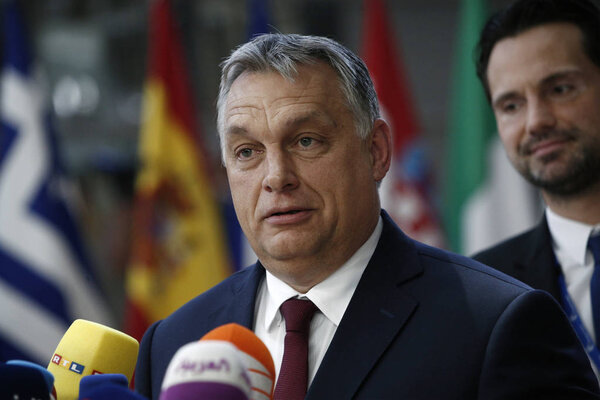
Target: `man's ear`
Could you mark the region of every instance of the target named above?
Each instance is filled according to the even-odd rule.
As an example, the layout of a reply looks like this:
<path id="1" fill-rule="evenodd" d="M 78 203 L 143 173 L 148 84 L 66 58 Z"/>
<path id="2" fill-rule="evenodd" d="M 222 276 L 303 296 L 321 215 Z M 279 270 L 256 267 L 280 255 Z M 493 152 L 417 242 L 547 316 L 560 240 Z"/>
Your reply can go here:
<path id="1" fill-rule="evenodd" d="M 382 119 L 377 119 L 374 123 L 373 129 L 369 137 L 370 142 L 369 143 L 373 174 L 374 180 L 378 182 L 384 178 L 390 166 L 392 154 L 391 130 L 388 124 Z"/>

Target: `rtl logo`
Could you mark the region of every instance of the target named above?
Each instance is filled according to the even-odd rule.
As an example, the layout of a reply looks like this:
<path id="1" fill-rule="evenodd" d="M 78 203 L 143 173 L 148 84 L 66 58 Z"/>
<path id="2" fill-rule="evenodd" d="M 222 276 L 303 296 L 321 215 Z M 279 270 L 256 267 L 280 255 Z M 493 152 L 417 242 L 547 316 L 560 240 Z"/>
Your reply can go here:
<path id="1" fill-rule="evenodd" d="M 70 361 L 55 353 L 52 358 L 51 362 L 78 374 L 82 374 L 85 368 L 85 366 L 81 364 L 77 363 L 73 361 Z M 93 370 L 91 375 L 95 375 L 102 374 L 102 372 L 95 370 Z"/>
<path id="2" fill-rule="evenodd" d="M 64 358 L 58 354 L 55 353 L 52 358 L 52 362 L 75 373 L 82 374 L 85 368 L 86 367 L 81 364 L 68 360 Z"/>

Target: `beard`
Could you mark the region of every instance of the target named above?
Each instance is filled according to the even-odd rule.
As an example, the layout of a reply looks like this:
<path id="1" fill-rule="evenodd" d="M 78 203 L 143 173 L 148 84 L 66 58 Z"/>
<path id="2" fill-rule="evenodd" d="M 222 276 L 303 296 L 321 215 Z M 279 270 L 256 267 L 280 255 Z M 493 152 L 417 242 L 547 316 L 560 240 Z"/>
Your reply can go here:
<path id="1" fill-rule="evenodd" d="M 530 148 L 539 142 L 548 139 L 561 139 L 575 141 L 574 145 L 560 151 L 549 153 L 536 160 L 524 161 L 517 168 L 524 178 L 533 185 L 552 195 L 567 197 L 580 194 L 600 183 L 600 138 L 591 137 L 589 141 L 584 139 L 587 135 L 579 131 L 563 132 L 553 132 L 542 135 L 525 143 L 520 151 L 521 156 L 530 153 Z M 534 168 L 531 164 L 539 164 Z M 554 163 L 562 165 L 550 165 Z"/>

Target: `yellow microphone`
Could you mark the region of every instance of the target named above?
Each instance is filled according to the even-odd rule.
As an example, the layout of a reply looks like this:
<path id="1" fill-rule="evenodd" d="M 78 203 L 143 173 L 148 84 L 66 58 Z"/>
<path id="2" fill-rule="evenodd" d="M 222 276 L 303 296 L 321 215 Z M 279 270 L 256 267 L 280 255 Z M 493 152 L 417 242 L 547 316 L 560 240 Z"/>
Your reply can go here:
<path id="1" fill-rule="evenodd" d="M 78 319 L 73 322 L 60 341 L 50 361 L 47 369 L 54 375 L 57 400 L 74 400 L 78 398 L 80 380 L 85 376 L 108 373 L 125 375 L 130 383 L 138 355 L 139 344 L 136 339 L 119 331 L 94 322 Z"/>

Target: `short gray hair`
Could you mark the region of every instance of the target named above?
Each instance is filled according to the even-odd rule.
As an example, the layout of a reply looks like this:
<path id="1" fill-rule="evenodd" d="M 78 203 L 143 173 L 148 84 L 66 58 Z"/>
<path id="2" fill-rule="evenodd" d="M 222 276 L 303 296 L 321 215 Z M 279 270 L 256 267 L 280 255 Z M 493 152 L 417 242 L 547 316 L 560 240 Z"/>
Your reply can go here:
<path id="1" fill-rule="evenodd" d="M 293 34 L 281 34 L 277 33 L 258 36 L 234 50 L 230 56 L 221 64 L 222 71 L 219 93 L 217 103 L 217 124 L 222 149 L 224 144 L 224 108 L 227 96 L 234 81 L 244 72 L 267 72 L 276 71 L 291 82 L 297 74 L 298 65 L 314 64 L 318 62 L 324 62 L 334 70 L 339 78 L 341 90 L 345 95 L 348 107 L 354 115 L 358 135 L 365 139 L 371 130 L 376 119 L 380 117 L 379 105 L 374 86 L 364 62 L 351 51 L 334 40 L 324 37 Z"/>

